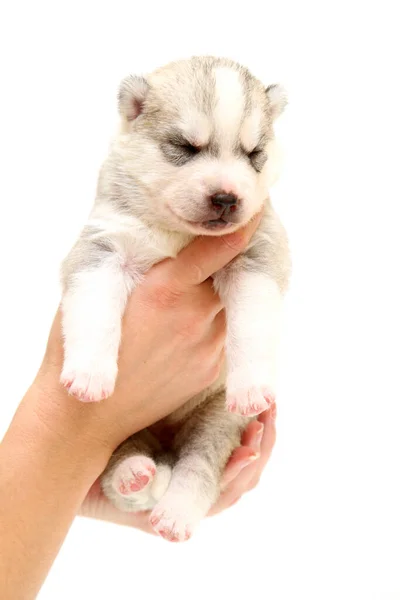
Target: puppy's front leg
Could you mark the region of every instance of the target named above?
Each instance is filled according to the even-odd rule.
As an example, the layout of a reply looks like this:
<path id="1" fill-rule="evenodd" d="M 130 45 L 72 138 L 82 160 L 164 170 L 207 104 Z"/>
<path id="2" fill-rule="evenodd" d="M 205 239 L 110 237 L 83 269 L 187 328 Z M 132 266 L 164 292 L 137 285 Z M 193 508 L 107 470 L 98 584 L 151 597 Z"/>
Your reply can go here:
<path id="1" fill-rule="evenodd" d="M 279 333 L 282 294 L 278 285 L 270 275 L 250 269 L 248 263 L 241 264 L 239 259 L 238 264 L 229 267 L 215 278 L 215 285 L 226 307 L 227 321 L 227 330 L 226 353 L 228 370 L 226 387 L 227 391 L 226 398 L 228 410 L 243 415 L 256 415 L 269 408 L 274 400 L 275 385 L 276 352 Z"/>
<path id="2" fill-rule="evenodd" d="M 96 259 L 90 264 L 76 265 L 74 259 L 76 255 L 76 250 L 64 263 L 65 292 L 62 301 L 64 348 L 65 353 L 61 381 L 71 394 L 86 402 L 98 401 L 112 394 L 117 374 L 117 362 L 121 331 L 121 320 L 129 292 L 132 288 L 132 278 L 124 271 L 121 257 L 115 252 L 97 252 Z M 86 251 L 84 255 L 90 257 L 91 253 Z"/>

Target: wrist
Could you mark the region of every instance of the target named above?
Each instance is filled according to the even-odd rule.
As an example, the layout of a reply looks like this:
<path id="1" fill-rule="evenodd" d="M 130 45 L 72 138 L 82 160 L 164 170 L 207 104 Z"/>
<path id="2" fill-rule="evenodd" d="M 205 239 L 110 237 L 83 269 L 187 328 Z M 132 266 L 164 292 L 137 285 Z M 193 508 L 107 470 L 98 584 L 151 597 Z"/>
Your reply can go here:
<path id="1" fill-rule="evenodd" d="M 58 383 L 54 383 L 51 379 L 38 377 L 29 389 L 19 406 L 10 428 L 10 432 L 25 448 L 45 453 L 46 452 L 66 463 L 63 467 L 68 469 L 72 473 L 76 473 L 82 481 L 87 478 L 89 486 L 97 478 L 105 467 L 113 450 L 98 433 L 98 419 L 82 404 L 73 400 L 61 387 Z"/>
<path id="2" fill-rule="evenodd" d="M 0 587 L 7 598 L 35 597 L 75 517 L 79 512 L 91 486 L 105 468 L 110 453 L 106 447 L 91 436 L 91 427 L 85 432 L 85 426 L 89 421 L 81 422 L 72 402 L 57 391 L 57 387 L 38 377 L 26 394 L 19 407 L 0 447 L 0 533 L 1 543 L 6 550 L 5 570 L 0 568 Z"/>

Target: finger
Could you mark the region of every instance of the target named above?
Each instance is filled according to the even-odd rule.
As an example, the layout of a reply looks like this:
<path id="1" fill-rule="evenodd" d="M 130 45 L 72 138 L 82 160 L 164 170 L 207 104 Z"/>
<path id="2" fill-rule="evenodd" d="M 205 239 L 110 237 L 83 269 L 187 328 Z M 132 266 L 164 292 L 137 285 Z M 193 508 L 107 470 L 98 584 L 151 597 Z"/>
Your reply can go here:
<path id="1" fill-rule="evenodd" d="M 81 507 L 79 515 L 84 517 L 101 520 L 127 526 L 130 526 L 155 535 L 155 533 L 150 524 L 149 519 L 150 511 L 133 513 L 125 512 L 119 510 L 106 498 L 101 490 L 98 480 L 92 487 Z"/>
<path id="2" fill-rule="evenodd" d="M 264 428 L 263 424 L 255 420 L 248 425 L 243 434 L 241 441 L 242 445 L 234 450 L 225 468 L 221 485 L 222 489 L 224 489 L 238 476 L 240 472 L 260 456 L 260 447 Z"/>
<path id="3" fill-rule="evenodd" d="M 260 467 L 262 470 L 269 459 L 276 441 L 276 404 L 274 403 L 268 411 L 266 411 L 258 416 L 258 421 L 264 425 L 264 433 L 261 442 L 261 446 L 260 450 L 261 454 L 260 459 Z"/>
<path id="4" fill-rule="evenodd" d="M 155 531 L 153 530 L 149 521 L 150 513 L 149 511 L 132 513 L 133 512 L 124 512 L 120 511 L 112 505 L 105 499 L 103 499 L 98 502 L 96 513 L 82 508 L 79 515 L 86 517 L 113 523 L 120 525 L 129 526 L 150 534 L 156 535 Z"/>
<path id="5" fill-rule="evenodd" d="M 276 437 L 275 423 L 276 411 L 276 407 L 274 404 L 271 409 L 261 414 L 257 421 L 252 422 L 245 431 L 243 435 L 242 442 L 248 443 L 252 446 L 258 443 L 259 430 L 255 426 L 257 422 L 261 423 L 264 428 L 261 442 L 259 449 L 260 454 L 258 459 L 253 461 L 248 465 L 241 469 L 235 478 L 225 487 L 216 503 L 212 508 L 209 514 L 214 515 L 224 510 L 233 504 L 245 493 L 252 489 L 258 482 L 265 466 L 272 452 Z"/>
<path id="6" fill-rule="evenodd" d="M 224 491 L 230 483 L 235 480 L 242 470 L 248 466 L 258 458 L 258 456 L 254 451 L 249 448 L 244 446 L 240 446 L 234 450 L 226 466 L 222 479 L 221 486 Z"/>
<path id="7" fill-rule="evenodd" d="M 257 458 L 239 472 L 239 473 L 227 487 L 221 492 L 220 496 L 215 504 L 211 509 L 208 516 L 212 516 L 224 510 L 230 506 L 248 490 L 249 484 L 254 478 L 256 473 L 258 472 L 258 468 L 257 464 L 260 458 Z"/>
<path id="8" fill-rule="evenodd" d="M 243 433 L 241 442 L 242 446 L 246 446 L 253 449 L 256 452 L 261 453 L 261 443 L 263 436 L 264 428 L 264 424 L 257 420 L 253 420 L 247 427 Z"/>
<path id="9" fill-rule="evenodd" d="M 213 287 L 213 283 L 211 279 L 192 289 L 194 293 L 191 296 L 191 307 L 198 317 L 203 316 L 205 317 L 206 322 L 211 323 L 224 307 L 219 296 L 215 291 Z"/>
<path id="10" fill-rule="evenodd" d="M 243 447 L 242 454 L 250 457 L 250 461 L 243 460 L 242 464 L 238 466 L 236 475 L 225 488 L 217 501 L 210 511 L 209 516 L 214 515 L 224 510 L 229 507 L 234 503 L 245 493 L 250 489 L 251 482 L 256 478 L 259 471 L 259 454 L 256 454 L 250 449 Z M 235 468 L 231 466 L 232 470 Z"/>
<path id="11" fill-rule="evenodd" d="M 223 308 L 217 312 L 212 322 L 212 329 L 219 340 L 221 336 L 225 341 L 227 321 L 226 320 L 226 313 Z"/>
<path id="12" fill-rule="evenodd" d="M 272 453 L 276 438 L 276 427 L 275 423 L 276 419 L 276 404 L 272 404 L 274 405 L 267 411 L 258 416 L 258 420 L 264 424 L 264 434 L 261 443 L 261 450 L 260 459 L 254 472 L 253 477 L 249 482 L 249 489 L 254 488 L 257 484 L 268 461 Z"/>
<path id="13" fill-rule="evenodd" d="M 201 347 L 201 355 L 199 358 L 203 357 L 204 360 L 210 359 L 219 362 L 222 358 L 221 354 L 223 353 L 226 339 L 226 318 L 224 310 L 220 310 L 212 321 L 208 326 L 203 336 L 199 341 L 199 350 Z"/>
<path id="14" fill-rule="evenodd" d="M 244 227 L 234 233 L 223 236 L 216 237 L 206 236 L 199 236 L 181 252 L 176 259 L 170 262 L 170 276 L 184 289 L 191 286 L 199 284 L 204 281 L 227 264 L 241 252 L 245 249 L 258 226 L 261 219 L 261 213 L 259 213 Z"/>

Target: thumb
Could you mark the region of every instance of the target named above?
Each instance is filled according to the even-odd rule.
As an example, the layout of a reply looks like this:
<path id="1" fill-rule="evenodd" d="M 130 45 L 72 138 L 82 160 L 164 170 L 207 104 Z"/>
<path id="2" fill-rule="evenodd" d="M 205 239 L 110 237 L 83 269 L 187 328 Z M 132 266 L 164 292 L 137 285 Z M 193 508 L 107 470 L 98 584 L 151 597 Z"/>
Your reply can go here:
<path id="1" fill-rule="evenodd" d="M 172 280 L 177 282 L 184 288 L 201 284 L 216 272 L 222 268 L 232 260 L 240 253 L 245 250 L 252 236 L 256 230 L 260 222 L 262 215 L 262 210 L 244 227 L 233 233 L 219 237 L 203 236 L 198 237 L 178 254 L 176 259 L 170 262 L 170 270 L 169 274 Z"/>

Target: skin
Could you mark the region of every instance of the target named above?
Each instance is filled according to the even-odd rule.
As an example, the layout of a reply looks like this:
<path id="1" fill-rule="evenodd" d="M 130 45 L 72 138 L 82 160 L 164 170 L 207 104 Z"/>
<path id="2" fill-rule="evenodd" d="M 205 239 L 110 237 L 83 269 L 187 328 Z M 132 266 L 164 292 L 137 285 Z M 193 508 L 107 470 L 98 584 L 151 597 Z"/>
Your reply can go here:
<path id="1" fill-rule="evenodd" d="M 125 315 L 119 361 L 119 375 L 114 395 L 104 403 L 83 404 L 69 396 L 59 383 L 63 354 L 59 312 L 53 323 L 44 359 L 36 378 L 20 404 L 0 447 L 0 586 L 3 600 L 28 600 L 36 596 L 74 519 L 77 514 L 118 522 L 150 531 L 145 514 L 140 515 L 120 513 L 108 503 L 99 490 L 98 479 L 115 448 L 129 436 L 172 412 L 190 398 L 216 380 L 222 363 L 225 334 L 225 319 L 222 305 L 213 288 L 209 277 L 244 249 L 260 221 L 258 217 L 243 230 L 220 238 L 198 238 L 174 260 L 168 260 L 153 267 L 130 298 Z M 255 485 L 271 452 L 275 438 L 274 410 L 252 423 L 243 435 L 242 446 L 234 451 L 225 471 L 224 490 L 211 514 L 224 510 Z"/>

